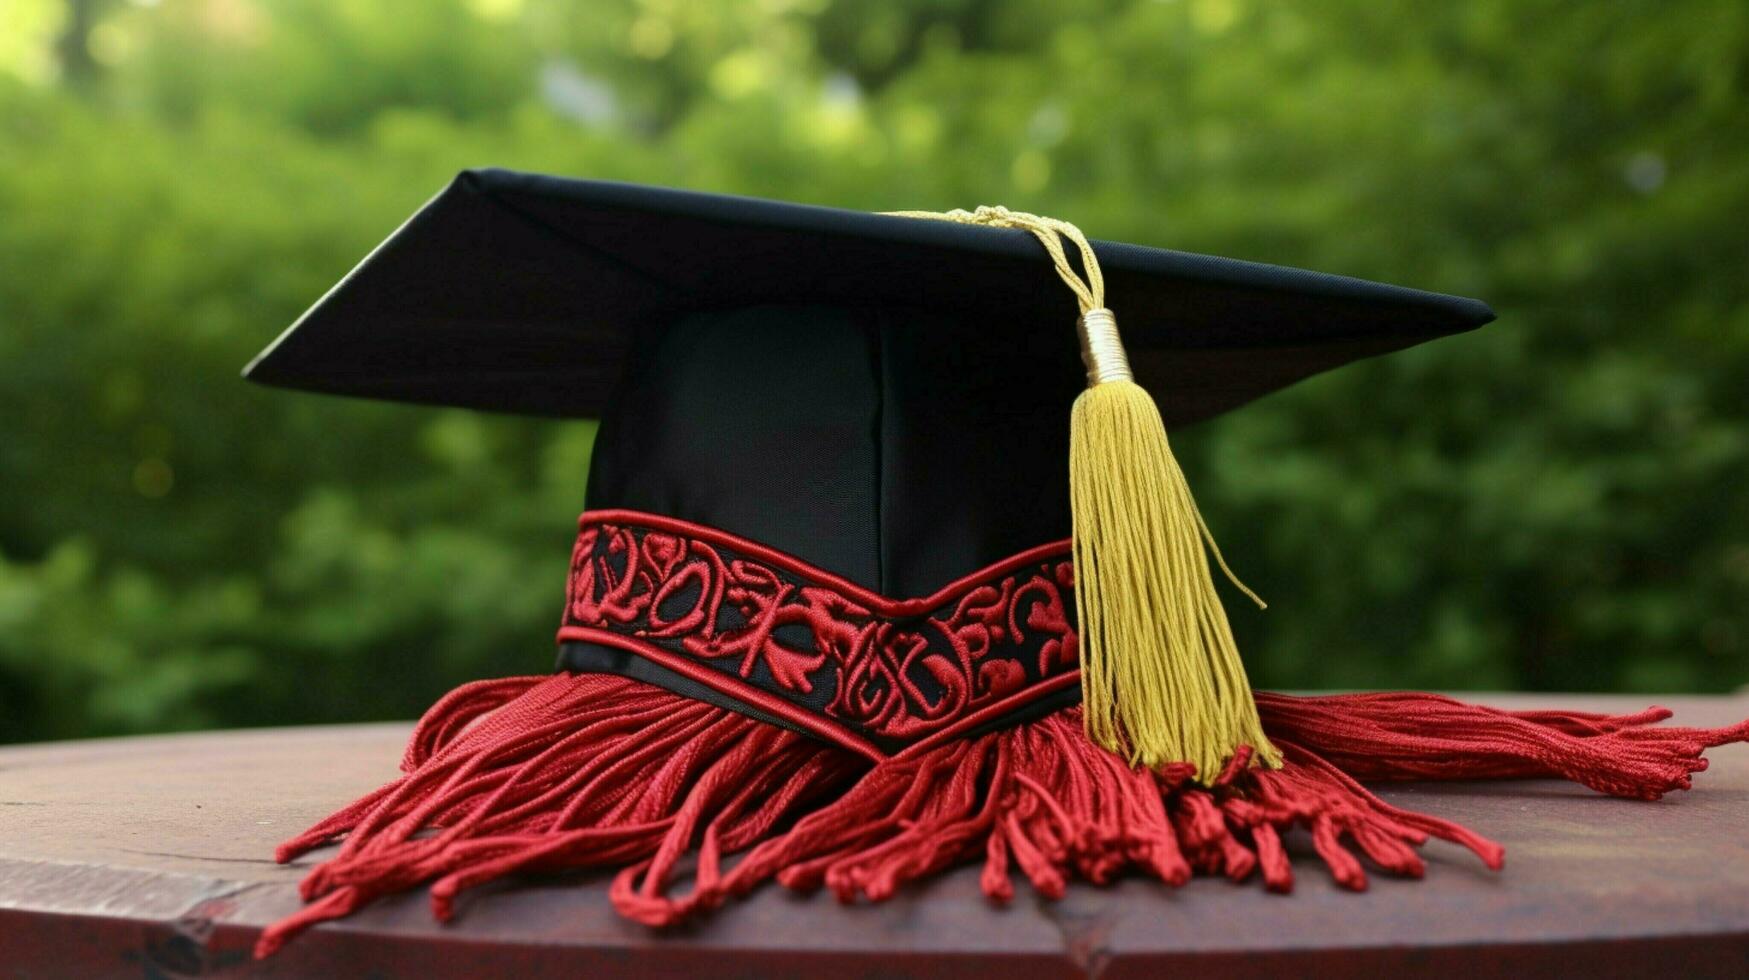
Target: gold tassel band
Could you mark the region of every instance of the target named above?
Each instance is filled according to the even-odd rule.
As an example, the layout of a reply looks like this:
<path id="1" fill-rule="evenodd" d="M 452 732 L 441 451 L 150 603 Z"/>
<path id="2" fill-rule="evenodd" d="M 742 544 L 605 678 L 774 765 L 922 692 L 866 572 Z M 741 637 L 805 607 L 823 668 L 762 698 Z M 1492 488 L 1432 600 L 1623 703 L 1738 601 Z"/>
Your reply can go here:
<path id="1" fill-rule="evenodd" d="M 1084 312 L 1077 321 L 1081 355 L 1090 387 L 1113 381 L 1133 381 L 1133 376 L 1124 347 L 1121 342 L 1114 313 L 1104 307 Z"/>

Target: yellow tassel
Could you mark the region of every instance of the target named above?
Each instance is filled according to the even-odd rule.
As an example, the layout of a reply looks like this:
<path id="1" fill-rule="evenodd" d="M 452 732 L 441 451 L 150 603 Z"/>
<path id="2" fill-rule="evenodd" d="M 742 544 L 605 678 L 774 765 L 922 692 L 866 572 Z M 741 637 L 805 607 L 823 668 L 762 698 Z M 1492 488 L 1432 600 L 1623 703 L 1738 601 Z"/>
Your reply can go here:
<path id="1" fill-rule="evenodd" d="M 1070 490 L 1084 716 L 1092 740 L 1145 766 L 1191 761 L 1204 778 L 1214 778 L 1239 745 L 1251 745 L 1258 765 L 1280 766 L 1280 755 L 1264 735 L 1250 686 L 1211 574 L 1208 556 L 1212 554 L 1224 575 L 1261 607 L 1264 603 L 1232 575 L 1201 516 L 1170 447 L 1159 410 L 1151 396 L 1133 380 L 1112 312 L 1104 307 L 1104 282 L 1091 245 L 1070 223 L 995 207 L 982 207 L 973 212 L 896 212 L 900 215 L 1026 229 L 1043 243 L 1062 279 L 1076 295 L 1082 313 L 1078 326 L 1090 386 L 1076 400 L 1071 415 Z M 1077 246 L 1085 280 L 1070 262 L 1062 240 Z"/>
<path id="2" fill-rule="evenodd" d="M 1250 687 L 1204 553 L 1205 544 L 1231 579 L 1170 448 L 1159 410 L 1149 393 L 1131 380 L 1110 312 L 1099 308 L 1082 315 L 1083 350 L 1091 386 L 1076 399 L 1071 417 L 1070 482 L 1084 711 L 1088 732 L 1096 742 L 1150 766 L 1173 761 L 1193 761 L 1204 776 L 1216 774 L 1238 744 L 1252 745 L 1263 764 L 1279 765 L 1279 755 L 1263 734 Z M 1261 606 L 1263 602 L 1235 579 L 1235 583 Z"/>

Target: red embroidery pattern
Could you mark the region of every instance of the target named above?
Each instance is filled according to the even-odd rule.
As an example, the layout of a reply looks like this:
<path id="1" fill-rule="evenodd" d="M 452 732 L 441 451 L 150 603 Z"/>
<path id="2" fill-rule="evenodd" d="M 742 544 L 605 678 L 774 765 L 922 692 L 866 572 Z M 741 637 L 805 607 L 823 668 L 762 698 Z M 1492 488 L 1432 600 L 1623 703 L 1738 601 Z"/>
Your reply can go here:
<path id="1" fill-rule="evenodd" d="M 777 552 L 708 528 L 635 512 L 603 511 L 584 514 L 571 566 L 562 640 L 604 641 L 689 669 L 687 673 L 735 699 L 753 689 L 885 747 L 910 745 L 1000 707 L 1009 712 L 1064 686 L 1077 671 L 1076 640 L 1071 622 L 1073 577 L 1068 542 L 1037 548 L 956 582 L 927 599 L 890 600 Z"/>

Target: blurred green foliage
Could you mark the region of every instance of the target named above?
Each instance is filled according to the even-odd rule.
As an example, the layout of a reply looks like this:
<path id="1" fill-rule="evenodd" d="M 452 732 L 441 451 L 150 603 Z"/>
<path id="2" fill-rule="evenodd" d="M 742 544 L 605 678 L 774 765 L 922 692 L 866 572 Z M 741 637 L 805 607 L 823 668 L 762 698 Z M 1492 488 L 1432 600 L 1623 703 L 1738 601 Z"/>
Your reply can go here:
<path id="1" fill-rule="evenodd" d="M 1095 235 L 1360 275 L 1490 299 L 1502 315 L 1496 326 L 1311 381 L 1178 439 L 1207 511 L 1235 563 L 1274 603 L 1263 615 L 1231 603 L 1257 682 L 1269 686 L 1718 690 L 1749 680 L 1749 110 L 1749 8 L 1734 0 L 1620 2 L 1335 0 L 1310 6 L 1238 0 L 758 0 L 8 0 L 0 6 L 0 741 L 206 726 L 409 716 L 465 678 L 545 670 L 592 427 L 290 395 L 237 381 L 239 367 L 459 168 L 489 164 L 879 209 L 996 203 L 1071 217 Z"/>

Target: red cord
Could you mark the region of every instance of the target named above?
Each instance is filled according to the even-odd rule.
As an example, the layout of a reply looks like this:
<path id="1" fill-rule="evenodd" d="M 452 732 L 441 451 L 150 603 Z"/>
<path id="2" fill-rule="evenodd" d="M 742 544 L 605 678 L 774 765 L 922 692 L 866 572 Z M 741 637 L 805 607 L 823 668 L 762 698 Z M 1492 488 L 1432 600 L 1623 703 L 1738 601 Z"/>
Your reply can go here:
<path id="1" fill-rule="evenodd" d="M 1708 747 L 1749 738 L 1749 722 L 1716 730 L 1655 726 L 1669 715 L 1661 709 L 1620 716 L 1558 711 L 1504 712 L 1429 694 L 1367 694 L 1306 697 L 1258 693 L 1265 730 L 1287 759 L 1281 770 L 1253 769 L 1245 751 L 1205 784 L 1184 764 L 1140 772 L 1087 740 L 1076 707 L 1003 731 L 922 746 L 876 764 L 844 748 L 614 675 L 561 675 L 489 681 L 462 687 L 436 704 L 412 734 L 401 778 L 343 809 L 279 848 L 281 862 L 339 840 L 338 852 L 309 873 L 300 888 L 309 905 L 263 932 L 256 951 L 264 957 L 309 925 L 348 914 L 376 897 L 429 882 L 434 914 L 448 920 L 462 891 L 512 873 L 593 867 L 620 867 L 609 895 L 622 915 L 659 927 L 702 913 L 773 878 L 794 889 L 827 888 L 844 901 L 885 899 L 907 884 L 967 862 L 982 861 L 981 888 L 995 901 L 1009 900 L 1015 868 L 1044 896 L 1058 897 L 1074 877 L 1101 883 L 1133 870 L 1179 886 L 1195 872 L 1243 880 L 1256 873 L 1270 891 L 1290 891 L 1294 873 L 1281 838 L 1296 827 L 1308 831 L 1313 849 L 1339 885 L 1366 888 L 1366 863 L 1389 873 L 1419 878 L 1425 868 L 1415 849 L 1432 836 L 1468 847 L 1493 869 L 1504 862 L 1500 846 L 1448 821 L 1389 806 L 1357 780 L 1561 777 L 1619 796 L 1648 799 L 1688 786 Z M 695 855 L 689 881 L 681 882 L 688 854 Z"/>

